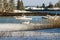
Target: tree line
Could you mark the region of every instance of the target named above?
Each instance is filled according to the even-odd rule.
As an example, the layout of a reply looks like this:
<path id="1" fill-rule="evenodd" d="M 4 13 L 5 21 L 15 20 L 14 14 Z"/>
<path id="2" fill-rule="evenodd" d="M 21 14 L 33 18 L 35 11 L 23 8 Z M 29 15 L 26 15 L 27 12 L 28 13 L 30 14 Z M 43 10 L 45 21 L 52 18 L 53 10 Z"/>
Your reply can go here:
<path id="1" fill-rule="evenodd" d="M 8 0 L 10 1 L 5 0 L 1 1 L 3 0 L 0 0 L 0 12 L 14 12 L 12 11 L 16 9 L 20 10 L 24 10 L 24 8 L 22 0 L 18 0 L 17 5 L 17 9 L 14 3 L 14 0 Z"/>
<path id="2" fill-rule="evenodd" d="M 38 6 L 38 5 L 35 7 L 40 8 L 38 7 L 43 8 L 52 8 L 56 7 L 60 8 L 60 1 L 58 2 L 54 5 L 50 2 L 48 6 L 45 6 L 44 2 L 42 5 L 43 6 Z"/>
<path id="3" fill-rule="evenodd" d="M 12 11 L 16 9 L 19 10 L 24 10 L 23 0 L 22 2 L 22 0 L 18 0 L 17 3 L 17 7 L 15 6 L 14 1 L 15 0 L 9 0 L 9 3 L 7 0 L 3 0 L 4 1 L 2 2 L 1 1 L 2 1 L 2 0 L 1 0 L 0 0 L 0 5 L 0 11 L 10 12 L 14 12 Z M 43 2 L 42 6 L 38 6 L 38 5 L 35 7 L 40 8 L 38 7 L 43 8 L 50 8 L 59 7 L 60 9 L 60 1 L 58 2 L 54 5 L 50 2 L 48 6 L 46 6 Z M 2 3 L 4 4 L 2 5 L 4 6 L 2 6 L 1 2 Z"/>

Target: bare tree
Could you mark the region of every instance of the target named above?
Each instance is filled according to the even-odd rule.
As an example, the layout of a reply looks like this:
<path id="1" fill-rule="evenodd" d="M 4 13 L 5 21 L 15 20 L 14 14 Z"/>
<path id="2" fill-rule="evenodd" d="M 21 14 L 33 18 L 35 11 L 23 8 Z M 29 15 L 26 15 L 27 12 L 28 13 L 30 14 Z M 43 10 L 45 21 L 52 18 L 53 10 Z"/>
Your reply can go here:
<path id="1" fill-rule="evenodd" d="M 2 0 L 0 0 L 0 12 L 2 12 Z"/>
<path id="2" fill-rule="evenodd" d="M 3 2 L 2 6 L 3 4 L 3 9 L 5 13 L 8 7 L 8 5 L 7 0 L 3 0 L 2 4 Z"/>
<path id="3" fill-rule="evenodd" d="M 14 0 L 10 0 L 8 6 L 9 4 L 9 12 L 13 12 L 13 10 L 15 10 Z"/>

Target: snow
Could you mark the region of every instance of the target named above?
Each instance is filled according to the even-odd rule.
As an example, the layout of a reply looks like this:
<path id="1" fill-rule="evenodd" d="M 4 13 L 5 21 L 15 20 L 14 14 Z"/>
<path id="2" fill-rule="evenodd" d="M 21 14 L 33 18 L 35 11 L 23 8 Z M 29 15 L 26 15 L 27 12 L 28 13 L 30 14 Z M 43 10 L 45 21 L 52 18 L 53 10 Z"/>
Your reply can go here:
<path id="1" fill-rule="evenodd" d="M 28 9 L 37 10 L 44 10 L 44 8 L 40 8 L 32 7 L 28 7 L 24 9 Z"/>
<path id="2" fill-rule="evenodd" d="M 50 10 L 60 10 L 60 8 L 56 7 L 57 8 L 47 8 Z"/>
<path id="3" fill-rule="evenodd" d="M 14 10 L 15 13 L 29 13 L 31 11 L 19 10 Z"/>

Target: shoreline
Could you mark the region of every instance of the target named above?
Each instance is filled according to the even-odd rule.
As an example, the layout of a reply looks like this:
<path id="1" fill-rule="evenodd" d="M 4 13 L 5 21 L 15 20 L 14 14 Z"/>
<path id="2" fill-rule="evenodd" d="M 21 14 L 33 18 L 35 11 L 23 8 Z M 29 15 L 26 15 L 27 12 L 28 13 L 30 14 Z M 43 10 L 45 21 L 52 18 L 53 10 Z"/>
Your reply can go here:
<path id="1" fill-rule="evenodd" d="M 59 24 L 55 25 L 57 24 L 15 24 L 11 23 L 13 24 L 9 23 L 3 23 L 1 24 L 0 25 L 0 31 L 20 31 L 18 30 L 22 31 L 27 30 L 25 31 L 30 30 L 38 30 L 49 29 L 56 28 L 60 28 L 60 25 Z"/>
<path id="2" fill-rule="evenodd" d="M 55 16 L 53 15 L 57 15 L 56 14 L 46 13 L 38 12 L 26 13 L 9 13 L 3 12 L 5 13 L 1 12 L 0 11 L 0 16 L 22 16 L 23 14 L 27 16 L 46 16 L 47 14 L 50 15 Z M 59 17 L 60 15 L 60 14 L 57 14 Z"/>

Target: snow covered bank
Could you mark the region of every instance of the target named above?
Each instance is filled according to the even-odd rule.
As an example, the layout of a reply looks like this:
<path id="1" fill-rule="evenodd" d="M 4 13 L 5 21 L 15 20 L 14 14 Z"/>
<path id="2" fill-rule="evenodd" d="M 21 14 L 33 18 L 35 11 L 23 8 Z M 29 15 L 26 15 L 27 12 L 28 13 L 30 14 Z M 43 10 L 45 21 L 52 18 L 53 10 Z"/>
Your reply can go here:
<path id="1" fill-rule="evenodd" d="M 0 24 L 0 31 L 17 31 L 17 30 L 41 30 L 41 29 L 48 29 L 48 28 L 59 28 L 60 26 L 59 24 L 58 26 L 54 24 L 40 24 L 40 23 L 30 23 L 30 24 L 14 24 L 14 23 L 2 23 L 2 24 Z M 56 26 L 57 26 L 57 27 Z"/>
<path id="2" fill-rule="evenodd" d="M 15 37 L 15 36 L 18 37 L 30 37 L 37 36 L 37 37 L 41 36 L 45 37 L 44 36 L 52 37 L 56 36 L 60 36 L 60 33 L 49 33 L 41 32 L 29 31 L 19 31 L 17 32 L 0 32 L 0 37 L 2 37 L 6 36 L 6 37 L 10 36 Z"/>

